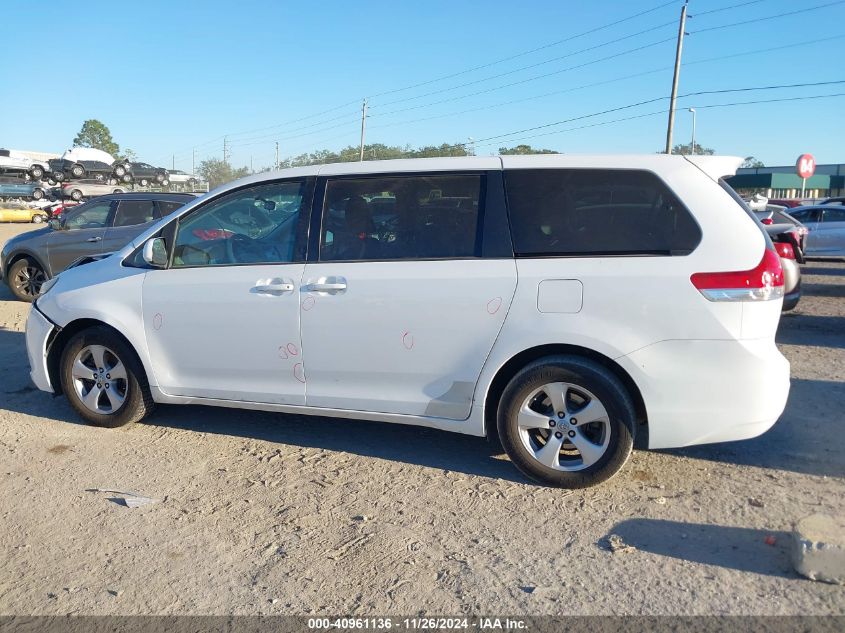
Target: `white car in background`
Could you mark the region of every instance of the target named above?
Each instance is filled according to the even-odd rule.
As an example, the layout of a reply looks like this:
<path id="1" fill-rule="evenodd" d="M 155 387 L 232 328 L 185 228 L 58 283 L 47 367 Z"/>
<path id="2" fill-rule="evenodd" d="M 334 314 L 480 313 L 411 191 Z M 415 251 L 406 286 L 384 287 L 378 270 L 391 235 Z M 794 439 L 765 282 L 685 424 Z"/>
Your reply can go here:
<path id="1" fill-rule="evenodd" d="M 479 436 L 497 435 L 514 464 L 529 477 L 552 486 L 585 487 L 608 479 L 626 463 L 633 446 L 664 448 L 751 438 L 768 430 L 783 412 L 789 389 L 789 364 L 774 345 L 783 296 L 783 271 L 773 245 L 751 212 L 719 177 L 734 173 L 742 159 L 706 156 L 601 156 L 545 155 L 419 159 L 311 166 L 255 175 L 230 183 L 174 212 L 110 257 L 71 268 L 45 283 L 28 319 L 26 338 L 32 378 L 39 390 L 64 394 L 83 420 L 113 428 L 144 419 L 158 403 L 211 405 L 338 418 L 367 419 L 424 426 Z M 331 432 L 332 424 L 320 419 L 313 433 Z"/>
<path id="2" fill-rule="evenodd" d="M 0 149 L 0 173 L 5 174 L 19 174 L 34 180 L 40 180 L 48 171 L 48 167 L 46 162 L 33 160 L 15 151 L 6 149 Z"/>
<path id="3" fill-rule="evenodd" d="M 170 184 L 179 184 L 188 186 L 190 188 L 194 188 L 200 182 L 200 178 L 198 176 L 179 170 L 168 170 Z"/>
<path id="4" fill-rule="evenodd" d="M 90 180 L 88 181 L 72 181 L 60 185 L 57 197 L 64 199 L 68 198 L 74 201 L 79 201 L 85 198 L 89 198 L 114 193 L 124 193 L 126 189 L 120 186 Z"/>

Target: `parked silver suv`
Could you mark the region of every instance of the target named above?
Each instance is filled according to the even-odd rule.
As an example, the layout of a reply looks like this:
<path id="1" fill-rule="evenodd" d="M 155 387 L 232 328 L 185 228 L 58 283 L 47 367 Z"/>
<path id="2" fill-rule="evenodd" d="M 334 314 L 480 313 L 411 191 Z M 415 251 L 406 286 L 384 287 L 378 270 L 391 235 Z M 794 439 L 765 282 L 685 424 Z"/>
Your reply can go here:
<path id="1" fill-rule="evenodd" d="M 168 215 L 196 197 L 192 194 L 178 193 L 133 193 L 105 195 L 74 207 L 64 215 L 50 221 L 49 226 L 22 234 L 7 241 L 0 253 L 0 279 L 4 279 L 14 295 L 21 300 L 31 302 L 37 297 L 44 282 L 56 275 L 79 258 L 99 255 L 120 249 L 157 220 Z"/>

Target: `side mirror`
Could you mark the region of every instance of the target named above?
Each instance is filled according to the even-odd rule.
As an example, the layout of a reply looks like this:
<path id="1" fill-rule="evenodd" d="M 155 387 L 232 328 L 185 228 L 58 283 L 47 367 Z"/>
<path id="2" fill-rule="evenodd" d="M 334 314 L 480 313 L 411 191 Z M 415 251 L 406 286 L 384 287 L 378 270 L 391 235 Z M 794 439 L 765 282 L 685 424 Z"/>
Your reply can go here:
<path id="1" fill-rule="evenodd" d="M 155 268 L 165 268 L 168 262 L 168 258 L 166 246 L 164 238 L 158 237 L 147 240 L 144 245 L 142 255 L 145 262 L 149 265 Z"/>

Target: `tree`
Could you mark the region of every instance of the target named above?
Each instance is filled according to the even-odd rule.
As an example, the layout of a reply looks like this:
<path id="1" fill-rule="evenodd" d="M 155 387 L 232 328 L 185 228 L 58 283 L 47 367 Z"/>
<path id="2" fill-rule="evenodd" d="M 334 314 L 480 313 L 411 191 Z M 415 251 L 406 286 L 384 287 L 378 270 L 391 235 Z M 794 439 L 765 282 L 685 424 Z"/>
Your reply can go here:
<path id="1" fill-rule="evenodd" d="M 138 158 L 136 153 L 132 149 L 126 148 L 122 153 L 121 158 L 129 162 L 137 162 Z"/>
<path id="2" fill-rule="evenodd" d="M 760 168 L 765 167 L 764 163 L 753 156 L 747 156 L 744 160 L 740 167 L 745 168 Z"/>
<path id="3" fill-rule="evenodd" d="M 197 169 L 197 174 L 213 188 L 231 181 L 245 176 L 249 174 L 249 167 L 243 167 L 234 170 L 226 161 L 218 159 L 209 159 L 201 162 Z"/>
<path id="4" fill-rule="evenodd" d="M 512 148 L 502 147 L 499 148 L 499 155 L 517 155 L 540 154 L 558 154 L 558 151 L 547 149 L 538 149 L 526 144 L 521 144 Z"/>
<path id="5" fill-rule="evenodd" d="M 699 155 L 711 155 L 715 154 L 715 150 L 711 148 L 707 148 L 703 147 L 697 143 L 695 143 L 695 152 L 691 151 L 692 143 L 686 144 L 678 144 L 673 147 L 672 152 L 673 154 L 688 155 L 694 154 Z M 663 150 L 656 152 L 659 153 L 663 153 Z"/>
<path id="6" fill-rule="evenodd" d="M 73 145 L 79 147 L 95 148 L 106 152 L 115 157 L 119 152 L 119 145 L 113 139 L 110 131 L 107 126 L 98 120 L 94 119 L 89 119 L 84 122 L 80 131 L 73 140 Z"/>

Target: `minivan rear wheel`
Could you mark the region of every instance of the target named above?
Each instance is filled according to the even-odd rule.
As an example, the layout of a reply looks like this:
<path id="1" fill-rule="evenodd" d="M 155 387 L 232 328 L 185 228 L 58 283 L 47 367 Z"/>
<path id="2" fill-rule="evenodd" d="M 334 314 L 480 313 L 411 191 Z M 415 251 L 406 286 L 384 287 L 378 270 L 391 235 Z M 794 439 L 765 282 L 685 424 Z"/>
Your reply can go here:
<path id="1" fill-rule="evenodd" d="M 138 422 L 152 412 L 154 404 L 143 369 L 134 351 L 116 332 L 106 326 L 97 326 L 80 331 L 69 340 L 62 353 L 60 364 L 60 374 L 63 392 L 76 412 L 85 420 L 95 426 L 114 428 Z"/>
<path id="2" fill-rule="evenodd" d="M 636 414 L 631 398 L 618 378 L 598 363 L 582 357 L 563 355 L 540 359 L 530 364 L 517 373 L 504 390 L 498 411 L 498 429 L 501 442 L 512 461 L 525 475 L 544 484 L 568 488 L 584 488 L 603 482 L 620 470 L 631 454 L 634 438 Z"/>

